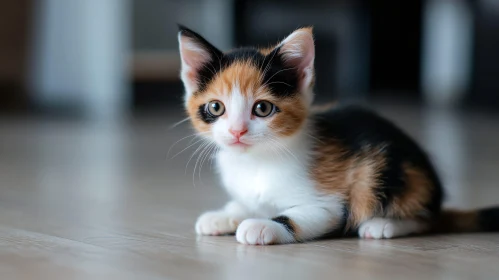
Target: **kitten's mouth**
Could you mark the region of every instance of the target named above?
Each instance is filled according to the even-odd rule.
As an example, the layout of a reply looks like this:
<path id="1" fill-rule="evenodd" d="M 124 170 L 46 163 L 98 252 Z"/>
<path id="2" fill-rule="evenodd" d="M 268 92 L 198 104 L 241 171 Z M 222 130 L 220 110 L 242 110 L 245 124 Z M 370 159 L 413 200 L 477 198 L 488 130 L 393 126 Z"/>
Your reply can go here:
<path id="1" fill-rule="evenodd" d="M 234 147 L 241 147 L 245 148 L 250 146 L 249 144 L 242 142 L 239 140 L 235 140 L 234 142 L 230 143 L 229 142 L 229 146 Z"/>

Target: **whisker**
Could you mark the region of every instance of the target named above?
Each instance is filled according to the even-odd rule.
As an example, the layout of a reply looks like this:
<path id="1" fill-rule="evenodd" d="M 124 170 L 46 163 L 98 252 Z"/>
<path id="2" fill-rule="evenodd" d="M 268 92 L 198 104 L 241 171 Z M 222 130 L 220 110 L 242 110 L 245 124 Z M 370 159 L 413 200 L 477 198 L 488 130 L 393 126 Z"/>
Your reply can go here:
<path id="1" fill-rule="evenodd" d="M 204 156 L 201 160 L 200 165 L 198 172 L 198 176 L 201 183 L 202 183 L 201 176 L 202 166 L 203 168 L 204 163 L 207 159 L 209 157 L 212 155 L 212 150 L 216 147 L 216 143 L 212 142 L 214 143 L 210 143 L 210 144 L 206 150 L 206 152 Z"/>
<path id="2" fill-rule="evenodd" d="M 283 152 L 287 155 L 285 150 L 281 147 L 278 144 L 275 140 L 271 139 L 268 140 L 272 141 L 271 143 L 275 149 L 276 153 L 277 154 L 278 154 L 282 161 L 283 160 L 284 162 L 284 158 L 282 154 L 284 154 L 281 152 Z"/>
<path id="3" fill-rule="evenodd" d="M 202 150 L 199 154 L 199 155 L 196 160 L 193 171 L 192 180 L 193 178 L 193 183 L 195 186 L 195 178 L 196 168 L 197 168 L 200 161 L 204 155 L 204 154 L 209 147 L 210 147 L 212 143 L 208 142 L 207 142 L 202 149 Z"/>
<path id="4" fill-rule="evenodd" d="M 210 170 L 212 170 L 214 159 L 215 159 L 217 155 L 220 150 L 220 147 L 218 146 L 216 146 L 214 153 L 215 154 L 211 157 L 210 162 Z"/>
<path id="5" fill-rule="evenodd" d="M 188 117 L 184 119 L 175 123 L 171 126 L 170 127 L 169 129 L 172 129 L 185 122 L 189 120 L 190 120 L 191 117 Z"/>
<path id="6" fill-rule="evenodd" d="M 263 83 L 263 85 L 265 85 L 276 75 L 284 71 L 292 70 L 293 69 L 297 69 L 294 67 L 290 68 L 288 68 L 282 69 L 273 74 L 272 76 Z"/>
<path id="7" fill-rule="evenodd" d="M 322 140 L 317 137 L 316 137 L 312 134 L 307 132 L 306 135 L 317 141 L 321 143 L 324 143 Z"/>
<path id="8" fill-rule="evenodd" d="M 198 137 L 199 136 L 198 133 L 193 133 L 195 134 L 192 134 L 188 136 L 186 136 L 180 139 L 171 145 L 167 153 L 167 157 L 168 157 L 170 153 L 172 148 L 178 143 L 181 141 L 191 137 Z M 194 139 L 196 138 L 192 138 Z"/>
<path id="9" fill-rule="evenodd" d="M 203 139 L 201 139 L 206 141 L 202 143 L 196 148 L 196 149 L 191 156 L 188 161 L 185 168 L 185 174 L 187 174 L 187 169 L 190 162 L 193 158 L 198 152 L 199 151 L 208 143 L 210 143 L 207 140 Z"/>
<path id="10" fill-rule="evenodd" d="M 275 143 L 271 142 L 270 148 L 272 149 L 272 152 L 280 157 L 282 161 L 284 161 L 284 157 L 283 159 L 282 153 L 279 152 L 279 148 Z M 269 140 L 273 141 L 272 139 Z"/>
<path id="11" fill-rule="evenodd" d="M 269 139 L 273 140 L 276 144 L 280 146 L 283 150 L 293 157 L 294 159 L 298 161 L 298 158 L 290 151 L 292 150 L 290 150 L 276 138 L 273 136 L 269 134 Z"/>
<path id="12" fill-rule="evenodd" d="M 209 63 L 208 64 L 204 66 L 204 68 L 209 70 L 212 74 L 214 77 L 216 74 L 216 72 L 213 66 Z M 211 68 L 209 67 L 210 65 L 211 67 Z"/>
<path id="13" fill-rule="evenodd" d="M 201 171 L 203 163 L 203 162 L 208 154 L 213 144 L 214 143 L 208 143 L 210 144 L 206 145 L 202 152 L 200 153 L 199 162 L 199 166 L 198 170 L 200 182 L 201 180 Z M 194 172 L 195 174 L 195 169 Z"/>
<path id="14" fill-rule="evenodd" d="M 199 132 L 197 133 L 199 137 L 201 137 L 210 133 L 210 131 L 205 131 L 207 132 Z M 192 140 L 193 142 L 195 138 L 193 138 L 189 141 L 188 145 L 192 143 Z"/>
<path id="15" fill-rule="evenodd" d="M 271 62 L 272 62 L 274 58 L 276 53 L 278 52 L 276 51 L 277 52 L 273 52 L 273 54 L 266 66 L 263 72 L 262 77 L 265 77 L 266 73 L 270 70 L 271 66 Z"/>
<path id="16" fill-rule="evenodd" d="M 206 140 L 202 138 L 198 140 L 192 144 L 185 148 L 181 151 L 173 156 L 171 159 L 175 158 L 177 156 L 194 145 L 199 142 L 204 140 Z"/>
<path id="17" fill-rule="evenodd" d="M 265 84 L 263 85 L 270 86 L 272 84 L 276 84 L 276 83 L 280 84 L 284 84 L 290 87 L 293 87 L 289 84 L 284 82 L 279 81 L 275 81 L 267 84 Z"/>

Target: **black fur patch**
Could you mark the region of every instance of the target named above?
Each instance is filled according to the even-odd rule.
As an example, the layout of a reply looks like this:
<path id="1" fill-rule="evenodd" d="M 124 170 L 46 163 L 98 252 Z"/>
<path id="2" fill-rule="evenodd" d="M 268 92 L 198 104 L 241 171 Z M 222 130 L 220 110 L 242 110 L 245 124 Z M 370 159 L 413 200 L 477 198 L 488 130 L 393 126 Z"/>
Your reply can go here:
<path id="1" fill-rule="evenodd" d="M 289 97 L 297 94 L 298 88 L 298 75 L 296 70 L 285 65 L 284 61 L 279 53 L 278 47 L 269 54 L 265 56 L 261 52 L 254 48 L 241 48 L 225 53 L 222 52 L 212 45 L 201 36 L 193 31 L 179 24 L 179 30 L 183 36 L 187 36 L 197 41 L 199 45 L 209 52 L 211 60 L 203 65 L 199 71 L 199 75 L 198 92 L 196 94 L 203 92 L 216 75 L 234 63 L 240 61 L 249 61 L 263 72 L 265 72 L 263 83 L 267 85 L 273 95 L 277 97 Z"/>
<path id="2" fill-rule="evenodd" d="M 298 86 L 299 82 L 297 70 L 292 67 L 285 65 L 283 58 L 279 52 L 280 48 L 278 47 L 271 52 L 266 56 L 263 65 L 259 68 L 266 72 L 265 74 L 263 83 L 267 85 L 271 92 L 273 94 L 278 97 L 290 97 L 294 95 L 298 92 Z"/>
<path id="3" fill-rule="evenodd" d="M 479 211 L 478 216 L 478 224 L 481 230 L 484 231 L 490 232 L 495 231 L 499 231 L 499 207 L 493 207 L 495 208 L 490 208 L 484 209 Z"/>
<path id="4" fill-rule="evenodd" d="M 384 210 L 388 206 L 394 197 L 403 193 L 406 189 L 403 168 L 405 162 L 426 172 L 435 187 L 431 202 L 427 206 L 428 211 L 433 214 L 437 214 L 440 210 L 443 195 L 441 185 L 433 166 L 425 153 L 412 139 L 390 122 L 374 113 L 358 106 L 348 106 L 337 108 L 315 116 L 315 125 L 321 141 L 325 142 L 338 141 L 347 148 L 346 157 L 355 156 L 373 148 L 381 149 L 386 161 L 386 166 L 378 178 L 380 182 L 377 190 L 378 196 Z"/>
<path id="5" fill-rule="evenodd" d="M 272 221 L 282 224 L 287 230 L 289 232 L 293 234 L 295 234 L 295 230 L 289 218 L 290 217 L 284 216 L 277 216 L 279 217 L 272 218 Z"/>
<path id="6" fill-rule="evenodd" d="M 198 115 L 200 119 L 204 122 L 208 124 L 214 123 L 218 118 L 219 117 L 214 117 L 207 112 L 206 109 L 206 104 L 202 104 L 204 105 L 200 105 L 198 109 Z"/>

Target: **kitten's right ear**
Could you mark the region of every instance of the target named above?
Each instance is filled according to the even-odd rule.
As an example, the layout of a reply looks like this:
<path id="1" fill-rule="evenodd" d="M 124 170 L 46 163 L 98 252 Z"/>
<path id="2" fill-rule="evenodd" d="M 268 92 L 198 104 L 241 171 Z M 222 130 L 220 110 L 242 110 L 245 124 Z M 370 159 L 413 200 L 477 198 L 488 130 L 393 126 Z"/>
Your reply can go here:
<path id="1" fill-rule="evenodd" d="M 193 31 L 181 25 L 178 25 L 179 29 L 178 39 L 181 58 L 181 78 L 186 89 L 186 99 L 193 93 L 199 90 L 200 83 L 203 76 L 200 72 L 204 70 L 212 62 L 220 59 L 223 54 L 222 52 L 212 45 L 201 36 Z"/>

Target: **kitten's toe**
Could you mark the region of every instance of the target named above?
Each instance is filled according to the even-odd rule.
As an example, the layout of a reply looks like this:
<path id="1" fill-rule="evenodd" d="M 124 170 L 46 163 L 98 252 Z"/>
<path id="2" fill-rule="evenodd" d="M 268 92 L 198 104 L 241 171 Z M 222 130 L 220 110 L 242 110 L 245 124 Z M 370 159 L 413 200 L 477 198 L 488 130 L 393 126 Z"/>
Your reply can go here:
<path id="1" fill-rule="evenodd" d="M 362 223 L 358 232 L 360 237 L 366 239 L 374 239 L 389 238 L 393 237 L 393 227 L 390 227 L 390 221 L 386 219 L 379 218 L 375 218 Z"/>
<path id="2" fill-rule="evenodd" d="M 387 239 L 392 238 L 403 236 L 423 231 L 427 228 L 426 224 L 413 220 L 399 220 L 384 218 L 374 218 L 361 224 L 358 231 L 359 237 L 367 239 L 379 239 L 383 238 Z"/>
<path id="3" fill-rule="evenodd" d="M 265 245 L 285 243 L 289 243 L 294 241 L 293 235 L 286 230 L 282 225 L 271 220 L 261 219 L 247 219 L 242 222 L 239 226 L 236 233 L 236 237 L 237 241 L 243 244 L 254 245 Z"/>
<path id="4" fill-rule="evenodd" d="M 199 235 L 220 235 L 231 234 L 235 232 L 239 223 L 239 221 L 233 217 L 226 213 L 222 212 L 208 212 L 201 215 L 198 219 L 195 226 L 196 233 Z"/>

